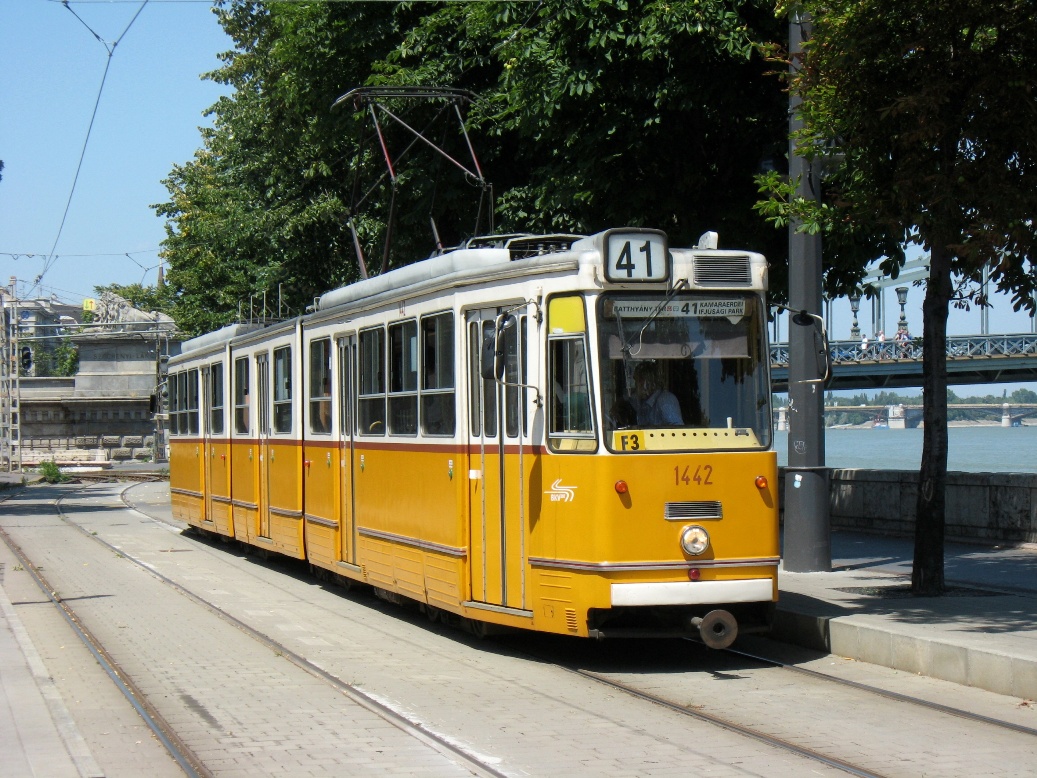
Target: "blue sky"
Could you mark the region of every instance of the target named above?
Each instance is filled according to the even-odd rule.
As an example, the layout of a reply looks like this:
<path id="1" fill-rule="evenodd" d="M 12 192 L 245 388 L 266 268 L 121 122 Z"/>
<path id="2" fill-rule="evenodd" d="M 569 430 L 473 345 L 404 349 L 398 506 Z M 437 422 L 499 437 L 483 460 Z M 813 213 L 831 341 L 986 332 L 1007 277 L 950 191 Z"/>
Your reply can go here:
<path id="1" fill-rule="evenodd" d="M 73 304 L 93 295 L 95 285 L 155 282 L 163 225 L 150 206 L 168 198 L 161 181 L 176 164 L 189 161 L 201 143 L 198 127 L 209 122 L 203 114 L 219 97 L 223 88 L 200 77 L 219 66 L 217 55 L 231 47 L 208 3 L 195 0 L 154 0 L 146 4 L 132 0 L 70 0 L 71 11 L 56 0 L 1 0 L 0 7 L 0 158 L 6 163 L 0 188 L 0 284 L 17 275 L 20 295 L 55 295 Z M 991 332 L 1031 332 L 1030 318 L 1013 312 L 1003 296 L 990 314 Z M 108 58 L 108 50 L 94 36 L 94 32 L 110 45 L 123 36 L 115 48 L 74 194 L 69 196 Z M 950 334 L 980 333 L 980 314 L 975 308 L 971 312 L 951 311 Z M 836 300 L 831 339 L 848 339 L 851 319 L 849 302 Z M 920 334 L 923 289 L 911 287 L 906 313 L 911 330 Z M 885 332 L 894 332 L 899 311 L 892 289 L 886 292 Z M 862 304 L 860 325 L 875 332 L 882 326 L 871 322 L 869 305 Z M 35 290 L 32 286 L 53 247 L 56 258 Z M 67 203 L 68 216 L 60 228 Z"/>
<path id="2" fill-rule="evenodd" d="M 163 223 L 149 206 L 168 199 L 162 182 L 175 164 L 189 161 L 201 143 L 198 126 L 209 123 L 203 112 L 217 100 L 223 88 L 199 76 L 218 67 L 217 54 L 232 48 L 208 4 L 193 2 L 149 2 L 128 28 L 142 2 L 70 2 L 71 10 L 53 0 L 4 0 L 0 5 L 0 156 L 5 166 L 0 184 L 0 284 L 17 275 L 20 295 L 27 295 L 53 246 L 57 257 L 31 296 L 56 296 L 74 304 L 93 294 L 93 286 L 111 283 L 155 283 L 158 247 L 164 236 Z M 114 51 L 64 228 L 59 231 L 108 59 L 108 51 L 90 30 L 110 45 L 126 32 Z"/>

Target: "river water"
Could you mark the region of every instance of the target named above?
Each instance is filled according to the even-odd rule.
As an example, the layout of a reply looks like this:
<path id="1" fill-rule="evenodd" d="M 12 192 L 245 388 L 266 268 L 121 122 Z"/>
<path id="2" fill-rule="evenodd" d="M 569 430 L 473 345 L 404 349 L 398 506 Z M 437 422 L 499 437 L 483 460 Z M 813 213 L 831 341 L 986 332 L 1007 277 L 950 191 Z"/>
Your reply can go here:
<path id="1" fill-rule="evenodd" d="M 1006 428 L 998 426 L 949 427 L 948 470 L 970 472 L 1037 473 L 1037 425 Z M 826 465 L 833 468 L 851 468 L 905 470 L 919 470 L 921 459 L 923 430 L 919 429 L 900 430 L 879 428 L 829 428 L 825 433 Z M 775 444 L 779 465 L 786 465 L 788 458 L 788 432 L 775 432 Z"/>

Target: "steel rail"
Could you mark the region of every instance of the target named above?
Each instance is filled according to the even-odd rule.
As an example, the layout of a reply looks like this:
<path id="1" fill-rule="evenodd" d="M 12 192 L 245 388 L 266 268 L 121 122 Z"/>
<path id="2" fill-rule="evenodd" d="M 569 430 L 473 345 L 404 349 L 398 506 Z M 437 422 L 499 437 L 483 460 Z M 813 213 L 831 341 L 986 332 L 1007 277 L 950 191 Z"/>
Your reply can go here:
<path id="1" fill-rule="evenodd" d="M 507 774 L 496 769 L 445 737 L 410 719 L 354 686 L 340 679 L 268 635 L 263 633 L 141 561 L 135 558 L 124 549 L 111 544 L 88 531 L 61 513 L 62 520 L 88 538 L 96 542 L 137 566 L 192 602 L 206 609 L 222 620 L 234 626 L 265 647 L 287 659 L 305 672 L 327 683 L 355 703 L 438 752 L 471 770 L 474 774 L 488 778 L 507 778 Z M 154 517 L 127 501 L 124 493 L 137 484 L 126 484 L 118 496 L 124 505 L 153 521 L 169 526 L 175 526 L 164 520 Z"/>
<path id="2" fill-rule="evenodd" d="M 861 778 L 885 778 L 881 775 L 843 761 L 709 713 L 689 709 L 676 703 L 634 688 L 591 672 L 566 666 L 548 657 L 538 657 L 547 660 L 561 669 L 584 677 L 646 701 L 651 702 L 686 716 L 727 729 L 741 735 L 824 764 Z M 284 653 L 286 657 L 303 668 L 336 685 L 352 688 L 279 644 L 202 599 L 197 597 L 150 568 L 145 568 L 190 598 L 199 602 L 262 642 Z M 163 519 L 150 515 L 127 500 L 126 493 L 135 485 L 129 485 L 120 492 L 120 497 L 127 506 L 152 520 L 168 526 L 173 526 Z M 123 550 L 117 550 L 132 562 L 136 561 Z M 494 776 L 504 775 L 489 768 Z M 446 743 L 447 747 L 453 749 L 452 744 Z M 98 538 L 94 537 L 98 542 L 106 543 Z"/>
<path id="3" fill-rule="evenodd" d="M 148 701 L 146 697 L 80 619 L 73 609 L 56 591 L 41 571 L 29 558 L 3 527 L 0 527 L 0 537 L 20 562 L 49 601 L 56 607 L 77 637 L 90 652 L 116 687 L 131 705 L 170 755 L 190 778 L 211 778 L 213 774 L 205 768 L 200 759 L 177 736 L 172 728 Z M 59 516 L 68 523 L 60 507 L 63 496 L 54 501 Z"/>
<path id="4" fill-rule="evenodd" d="M 562 669 L 605 685 L 616 690 L 698 720 L 715 725 L 743 736 L 826 765 L 861 778 L 883 778 L 882 774 L 873 772 L 834 757 L 829 756 L 779 737 L 768 734 L 717 715 L 691 709 L 685 706 L 590 671 L 559 665 L 555 665 Z"/>
<path id="5" fill-rule="evenodd" d="M 727 648 L 725 652 L 813 678 L 831 682 L 843 686 L 870 693 L 895 701 L 920 707 L 967 720 L 985 724 L 1032 736 L 1037 736 L 1037 729 L 972 712 L 855 681 L 841 678 L 806 668 L 800 667 L 739 649 Z"/>

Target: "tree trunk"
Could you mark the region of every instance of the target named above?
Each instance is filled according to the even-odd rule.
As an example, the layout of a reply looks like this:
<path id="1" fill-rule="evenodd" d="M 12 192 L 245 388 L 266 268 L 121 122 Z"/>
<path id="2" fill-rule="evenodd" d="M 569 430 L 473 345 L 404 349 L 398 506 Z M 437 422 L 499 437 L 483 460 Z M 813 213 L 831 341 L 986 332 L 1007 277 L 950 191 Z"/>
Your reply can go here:
<path id="1" fill-rule="evenodd" d="M 946 350 L 948 313 L 951 290 L 951 256 L 943 240 L 933 241 L 930 259 L 930 274 L 923 305 L 923 367 L 924 419 L 923 446 L 916 511 L 914 555 L 912 574 L 912 590 L 915 595 L 936 596 L 944 592 L 944 553 L 945 497 L 948 447 Z"/>

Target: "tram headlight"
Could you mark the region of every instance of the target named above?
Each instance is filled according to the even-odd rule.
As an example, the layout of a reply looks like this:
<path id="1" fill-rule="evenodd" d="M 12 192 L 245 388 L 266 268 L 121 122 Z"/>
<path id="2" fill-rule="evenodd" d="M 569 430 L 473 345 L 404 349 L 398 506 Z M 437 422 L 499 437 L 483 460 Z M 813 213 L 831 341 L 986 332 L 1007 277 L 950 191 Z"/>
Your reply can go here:
<path id="1" fill-rule="evenodd" d="M 703 527 L 696 525 L 691 525 L 683 529 L 681 535 L 681 546 L 686 553 L 693 556 L 700 555 L 708 549 L 709 545 L 709 536 L 707 532 Z"/>

